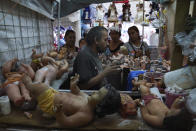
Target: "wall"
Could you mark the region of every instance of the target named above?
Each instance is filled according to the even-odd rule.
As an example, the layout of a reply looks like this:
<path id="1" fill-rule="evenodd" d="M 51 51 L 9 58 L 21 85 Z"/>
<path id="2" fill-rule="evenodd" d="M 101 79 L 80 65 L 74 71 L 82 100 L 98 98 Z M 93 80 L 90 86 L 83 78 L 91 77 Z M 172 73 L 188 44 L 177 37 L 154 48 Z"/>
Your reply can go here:
<path id="1" fill-rule="evenodd" d="M 44 52 L 48 50 L 52 47 L 53 42 L 52 25 L 52 21 L 49 19 L 29 9 L 19 5 L 17 3 L 9 1 L 10 0 L 1 0 L 0 9 L 0 62 L 0 67 L 8 60 L 12 59 L 12 58 L 16 57 L 21 61 L 25 63 L 29 63 L 31 59 L 30 58 L 32 51 L 33 48 L 35 48 L 39 54 L 39 52 Z"/>

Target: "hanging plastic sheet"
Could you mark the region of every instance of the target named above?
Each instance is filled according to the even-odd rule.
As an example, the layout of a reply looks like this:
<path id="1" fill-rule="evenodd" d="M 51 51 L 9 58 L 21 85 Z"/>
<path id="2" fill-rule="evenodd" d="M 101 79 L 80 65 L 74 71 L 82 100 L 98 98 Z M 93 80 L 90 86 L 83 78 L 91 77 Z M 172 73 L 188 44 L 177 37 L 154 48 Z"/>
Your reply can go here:
<path id="1" fill-rule="evenodd" d="M 53 17 L 52 6 L 53 0 L 10 0 L 17 3 L 18 3 L 18 4 L 28 8 L 45 16 L 51 19 L 55 19 Z"/>
<path id="2" fill-rule="evenodd" d="M 189 34 L 187 34 L 184 32 L 177 33 L 175 36 L 175 38 L 178 43 L 182 48 L 182 54 L 186 56 L 189 56 L 189 60 L 192 61 L 194 61 L 196 58 L 196 29 L 192 30 Z"/>
<path id="3" fill-rule="evenodd" d="M 56 7 L 54 7 L 55 5 L 54 6 L 55 1 L 53 0 L 10 0 L 28 8 L 41 14 L 51 19 L 54 19 L 53 14 L 55 14 L 55 12 L 53 12 Z M 60 17 L 63 17 L 68 15 L 78 10 L 86 7 L 91 4 L 95 4 L 108 2 L 117 1 L 115 0 L 61 0 L 61 10 Z M 57 7 L 57 4 L 56 5 Z"/>

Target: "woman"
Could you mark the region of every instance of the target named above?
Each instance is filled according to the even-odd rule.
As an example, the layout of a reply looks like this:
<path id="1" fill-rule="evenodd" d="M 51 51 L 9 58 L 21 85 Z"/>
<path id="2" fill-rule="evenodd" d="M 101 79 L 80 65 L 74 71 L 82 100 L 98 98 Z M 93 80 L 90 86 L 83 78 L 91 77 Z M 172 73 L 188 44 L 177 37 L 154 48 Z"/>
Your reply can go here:
<path id="1" fill-rule="evenodd" d="M 143 56 L 147 56 L 150 57 L 150 53 L 149 48 L 147 44 L 147 43 L 141 41 L 141 39 L 139 35 L 139 31 L 137 27 L 135 26 L 133 26 L 129 28 L 128 31 L 129 38 L 129 42 L 125 43 L 125 47 L 126 46 L 128 50 L 130 55 L 135 57 L 135 58 Z"/>
<path id="2" fill-rule="evenodd" d="M 120 47 L 124 45 L 124 43 L 120 40 L 121 34 L 121 30 L 120 32 L 119 28 L 115 27 L 111 27 L 113 28 L 110 28 L 110 33 L 109 34 L 111 38 L 111 40 L 109 42 L 108 49 L 107 47 L 106 54 L 108 54 L 106 55 L 117 54 L 120 49 Z"/>
<path id="3" fill-rule="evenodd" d="M 74 52 L 78 52 L 78 47 L 75 46 L 76 36 L 76 35 L 75 31 L 71 30 L 67 30 L 65 34 L 64 40 L 65 38 L 66 43 L 61 49 L 61 50 L 65 50 L 67 58 L 70 59 L 68 58 L 73 58 Z"/>

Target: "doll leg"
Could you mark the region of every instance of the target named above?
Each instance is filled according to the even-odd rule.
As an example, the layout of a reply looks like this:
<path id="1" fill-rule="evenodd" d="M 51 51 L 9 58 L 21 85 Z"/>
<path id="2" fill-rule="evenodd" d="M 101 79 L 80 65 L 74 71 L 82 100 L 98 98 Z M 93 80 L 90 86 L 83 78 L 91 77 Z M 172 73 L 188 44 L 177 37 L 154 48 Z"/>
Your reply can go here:
<path id="1" fill-rule="evenodd" d="M 20 88 L 22 96 L 24 97 L 25 101 L 31 101 L 31 98 L 29 90 L 27 90 L 27 89 L 23 83 L 21 81 L 20 86 Z"/>
<path id="2" fill-rule="evenodd" d="M 14 102 L 15 105 L 18 106 L 22 105 L 24 101 L 24 97 L 21 95 L 20 90 L 18 85 L 13 84 L 9 84 L 6 88 L 7 89 L 5 89 L 8 96 L 11 101 Z"/>
<path id="3" fill-rule="evenodd" d="M 37 82 L 43 82 L 46 75 L 48 71 L 48 67 L 46 66 L 36 71 L 35 76 L 35 77 L 34 81 Z"/>
<path id="4" fill-rule="evenodd" d="M 58 69 L 52 66 L 49 66 L 48 69 L 48 71 L 45 76 L 45 81 L 43 82 L 47 85 L 50 85 L 52 81 L 56 79 L 56 74 L 57 76 Z"/>

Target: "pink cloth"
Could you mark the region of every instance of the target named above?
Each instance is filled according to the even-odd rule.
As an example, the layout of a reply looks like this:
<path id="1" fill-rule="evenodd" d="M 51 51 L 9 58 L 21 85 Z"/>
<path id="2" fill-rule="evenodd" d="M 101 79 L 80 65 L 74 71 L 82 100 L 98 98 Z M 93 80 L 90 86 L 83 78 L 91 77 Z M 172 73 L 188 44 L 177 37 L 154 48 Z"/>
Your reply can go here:
<path id="1" fill-rule="evenodd" d="M 146 95 L 141 98 L 144 100 L 145 105 L 146 105 L 153 99 L 159 99 L 159 98 L 151 94 L 150 95 Z"/>

